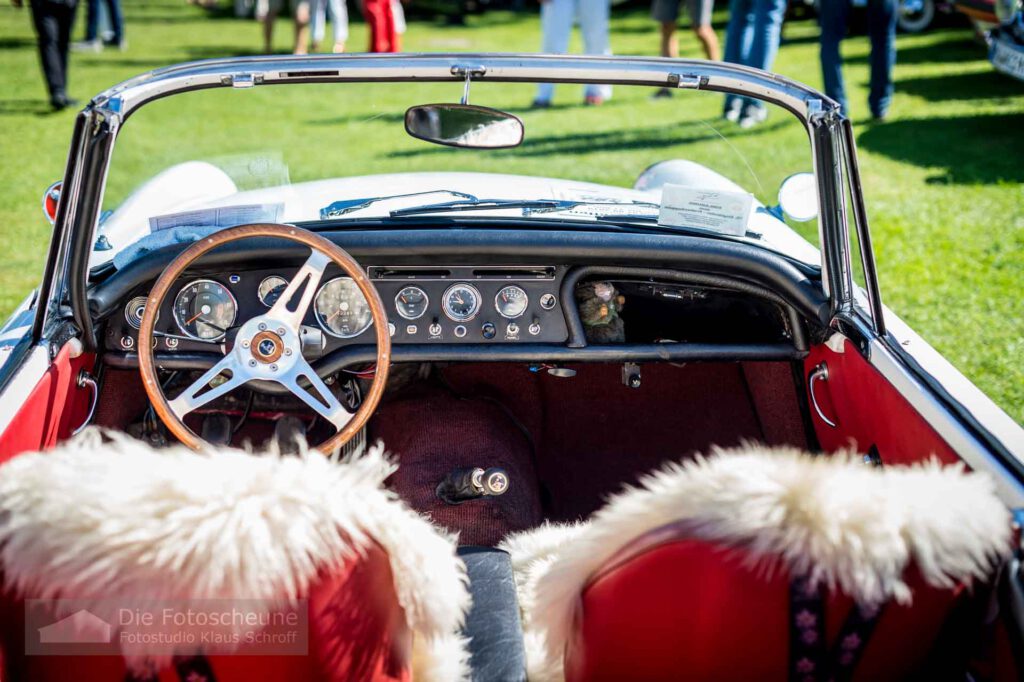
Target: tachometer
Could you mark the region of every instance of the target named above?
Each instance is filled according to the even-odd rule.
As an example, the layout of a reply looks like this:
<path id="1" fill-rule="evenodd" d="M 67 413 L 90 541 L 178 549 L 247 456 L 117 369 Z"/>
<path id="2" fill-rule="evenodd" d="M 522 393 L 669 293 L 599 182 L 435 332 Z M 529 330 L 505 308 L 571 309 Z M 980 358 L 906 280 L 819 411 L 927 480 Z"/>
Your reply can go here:
<path id="1" fill-rule="evenodd" d="M 274 305 L 288 286 L 288 280 L 276 275 L 271 275 L 262 280 L 258 289 L 258 298 L 268 308 Z"/>
<path id="2" fill-rule="evenodd" d="M 429 299 L 427 295 L 421 288 L 414 286 L 408 286 L 399 291 L 395 298 L 396 309 L 400 316 L 408 320 L 414 320 L 420 318 L 426 311 L 429 304 Z"/>
<path id="3" fill-rule="evenodd" d="M 178 326 L 184 335 L 201 340 L 217 340 L 224 337 L 228 329 L 234 324 L 237 313 L 237 303 L 233 295 L 224 285 L 210 279 L 200 279 L 190 283 L 179 292 L 174 301 L 174 316 Z"/>
<path id="4" fill-rule="evenodd" d="M 501 289 L 495 297 L 495 304 L 497 312 L 502 316 L 508 319 L 512 319 L 520 317 L 527 309 L 529 301 L 528 296 L 524 290 L 520 287 L 515 285 L 510 285 Z"/>
<path id="5" fill-rule="evenodd" d="M 339 338 L 350 338 L 359 335 L 372 324 L 372 315 L 369 305 L 353 280 L 347 277 L 339 277 L 329 281 L 320 288 L 315 300 L 314 308 L 317 321 L 326 332 Z"/>
<path id="6" fill-rule="evenodd" d="M 452 320 L 458 322 L 463 322 L 471 320 L 475 317 L 480 307 L 480 294 L 476 288 L 468 284 L 461 283 L 453 285 L 447 289 L 444 295 L 443 308 L 446 315 Z"/>

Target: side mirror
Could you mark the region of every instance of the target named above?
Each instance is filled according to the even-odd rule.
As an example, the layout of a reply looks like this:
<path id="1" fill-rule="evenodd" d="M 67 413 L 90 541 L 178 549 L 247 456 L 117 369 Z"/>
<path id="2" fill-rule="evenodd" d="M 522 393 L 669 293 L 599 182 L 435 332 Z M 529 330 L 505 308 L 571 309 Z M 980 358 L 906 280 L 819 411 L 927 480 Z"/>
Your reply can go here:
<path id="1" fill-rule="evenodd" d="M 50 186 L 45 192 L 43 196 L 42 207 L 43 213 L 50 224 L 54 225 L 62 187 L 62 181 L 57 181 Z"/>
<path id="2" fill-rule="evenodd" d="M 524 135 L 524 127 L 521 119 L 511 114 L 490 108 L 465 104 L 430 104 L 411 107 L 405 114 L 405 126 L 407 133 L 413 137 L 437 144 L 455 147 L 481 149 L 495 149 L 515 147 L 522 143 Z"/>
<path id="3" fill-rule="evenodd" d="M 805 222 L 816 218 L 818 214 L 818 203 L 816 177 L 811 173 L 797 173 L 786 178 L 781 184 L 778 195 L 779 208 L 794 221 Z"/>

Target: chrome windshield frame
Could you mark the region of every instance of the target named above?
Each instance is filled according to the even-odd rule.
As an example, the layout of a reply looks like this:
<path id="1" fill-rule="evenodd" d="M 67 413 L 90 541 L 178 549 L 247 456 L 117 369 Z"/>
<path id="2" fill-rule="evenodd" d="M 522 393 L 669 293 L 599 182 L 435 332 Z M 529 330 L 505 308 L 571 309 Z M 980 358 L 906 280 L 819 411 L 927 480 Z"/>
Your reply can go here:
<path id="1" fill-rule="evenodd" d="M 808 133 L 819 190 L 819 235 L 822 264 L 822 283 L 831 300 L 833 313 L 853 308 L 847 219 L 842 189 L 844 184 L 842 154 L 850 152 L 842 143 L 844 118 L 837 103 L 814 89 L 784 77 L 744 66 L 700 60 L 658 58 L 467 53 L 449 54 L 266 56 L 205 60 L 161 68 L 124 81 L 95 96 L 81 114 L 85 119 L 84 139 L 70 152 L 62 202 L 70 209 L 58 213 L 51 251 L 59 244 L 70 245 L 66 267 L 56 268 L 49 290 L 54 297 L 66 290 L 76 325 L 81 329 L 83 343 L 90 351 L 97 346 L 87 301 L 88 263 L 113 148 L 120 128 L 136 110 L 155 100 L 200 89 L 221 88 L 243 89 L 297 83 L 397 82 L 412 81 L 465 83 L 468 77 L 477 82 L 552 82 L 557 83 L 638 85 L 739 94 L 779 106 L 797 117 Z M 45 335 L 56 302 L 40 301 L 35 328 L 37 339 Z"/>

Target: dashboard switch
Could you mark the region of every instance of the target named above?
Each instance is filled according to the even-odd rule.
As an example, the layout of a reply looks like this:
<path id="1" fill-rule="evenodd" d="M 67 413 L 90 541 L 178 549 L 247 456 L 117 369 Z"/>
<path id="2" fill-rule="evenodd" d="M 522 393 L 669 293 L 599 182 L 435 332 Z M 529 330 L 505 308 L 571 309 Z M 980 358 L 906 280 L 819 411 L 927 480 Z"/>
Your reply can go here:
<path id="1" fill-rule="evenodd" d="M 490 322 L 487 322 L 482 325 L 481 331 L 483 338 L 490 340 L 496 337 L 496 328 L 494 324 Z"/>
<path id="2" fill-rule="evenodd" d="M 429 335 L 433 337 L 437 337 L 441 335 L 442 330 L 440 325 L 436 320 L 429 326 L 428 331 Z"/>
<path id="3" fill-rule="evenodd" d="M 518 336 L 520 330 L 518 324 L 513 322 L 509 323 L 506 329 L 507 335 L 509 337 L 514 337 Z"/>
<path id="4" fill-rule="evenodd" d="M 456 337 L 461 338 L 465 337 L 467 333 L 466 327 L 462 325 L 457 325 L 454 329 L 454 333 Z"/>
<path id="5" fill-rule="evenodd" d="M 529 335 L 536 336 L 541 332 L 541 326 L 538 320 L 534 319 L 528 328 Z"/>

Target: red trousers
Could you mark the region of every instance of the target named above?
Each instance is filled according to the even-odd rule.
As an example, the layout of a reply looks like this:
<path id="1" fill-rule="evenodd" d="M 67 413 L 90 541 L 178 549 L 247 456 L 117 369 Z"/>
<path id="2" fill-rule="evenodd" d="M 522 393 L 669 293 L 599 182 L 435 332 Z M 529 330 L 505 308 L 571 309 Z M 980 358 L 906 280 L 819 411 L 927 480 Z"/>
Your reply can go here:
<path id="1" fill-rule="evenodd" d="M 391 0 L 364 0 L 363 5 L 364 15 L 370 29 L 370 40 L 369 51 L 377 53 L 399 52 L 401 48 L 398 34 L 396 32 Z"/>

